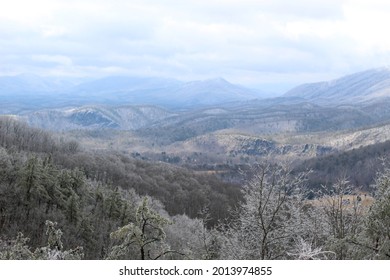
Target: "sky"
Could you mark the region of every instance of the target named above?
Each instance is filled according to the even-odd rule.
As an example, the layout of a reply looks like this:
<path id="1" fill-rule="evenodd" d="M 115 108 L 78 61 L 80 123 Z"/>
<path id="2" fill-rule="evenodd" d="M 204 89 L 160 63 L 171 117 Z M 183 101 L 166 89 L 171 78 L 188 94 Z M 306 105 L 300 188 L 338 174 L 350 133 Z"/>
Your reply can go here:
<path id="1" fill-rule="evenodd" d="M 390 65 L 390 38 L 388 29 L 390 25 L 390 1 L 366 0 L 147 0 L 0 0 L 0 75 L 14 75 L 22 73 L 30 73 L 45 76 L 100 77 L 112 75 L 122 75 L 172 78 L 187 81 L 223 77 L 231 82 L 268 91 L 280 92 L 298 84 L 332 79 L 358 71 Z"/>

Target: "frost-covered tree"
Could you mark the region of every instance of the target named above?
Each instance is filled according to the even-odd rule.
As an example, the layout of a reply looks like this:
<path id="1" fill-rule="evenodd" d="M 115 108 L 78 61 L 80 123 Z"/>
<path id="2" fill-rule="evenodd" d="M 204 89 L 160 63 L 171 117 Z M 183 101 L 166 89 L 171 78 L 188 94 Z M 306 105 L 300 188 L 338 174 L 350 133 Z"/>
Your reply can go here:
<path id="1" fill-rule="evenodd" d="M 246 185 L 243 190 L 245 201 L 241 206 L 237 214 L 235 220 L 230 226 L 226 233 L 224 243 L 221 249 L 221 257 L 225 259 L 280 259 L 289 258 L 287 253 L 294 245 L 293 239 L 302 235 L 301 215 L 304 204 L 304 193 L 303 191 L 306 174 L 292 174 L 289 169 L 281 166 L 271 165 L 261 165 L 251 180 Z"/>
<path id="2" fill-rule="evenodd" d="M 56 228 L 57 224 L 54 222 L 47 220 L 45 224 L 46 228 L 46 232 L 45 233 L 47 237 L 47 246 L 39 248 L 34 251 L 34 259 L 55 260 L 79 260 L 84 256 L 82 247 L 76 247 L 75 249 L 67 250 L 63 250 L 62 236 L 63 234 L 61 230 Z"/>
<path id="3" fill-rule="evenodd" d="M 159 259 L 165 255 L 173 252 L 165 242 L 166 235 L 163 227 L 169 224 L 168 220 L 151 209 L 148 203 L 148 199 L 145 197 L 136 212 L 136 221 L 120 228 L 114 232 L 112 232 L 110 236 L 113 240 L 118 242 L 119 244 L 113 246 L 108 255 L 108 259 L 139 259 L 143 260 L 150 259 L 154 260 Z"/>
<path id="4" fill-rule="evenodd" d="M 0 240 L 0 259 L 17 260 L 29 260 L 33 259 L 38 260 L 79 260 L 83 258 L 83 249 L 79 247 L 69 250 L 64 250 L 62 240 L 62 231 L 56 228 L 56 223 L 47 220 L 45 224 L 46 228 L 47 246 L 41 247 L 36 249 L 33 253 L 28 245 L 29 238 L 26 237 L 21 233 L 18 234 L 16 239 L 6 242 Z"/>
<path id="5" fill-rule="evenodd" d="M 354 244 L 360 238 L 360 234 L 364 229 L 364 210 L 360 202 L 357 198 L 357 195 L 353 195 L 355 187 L 350 184 L 345 178 L 341 178 L 332 187 L 323 187 L 323 190 L 319 192 L 317 202 L 316 200 L 317 216 L 324 224 L 322 231 L 322 236 L 324 247 L 328 250 L 334 252 L 336 259 L 353 259 L 360 254 Z"/>
<path id="6" fill-rule="evenodd" d="M 315 247 L 312 242 L 305 241 L 304 239 L 299 237 L 295 242 L 296 242 L 295 247 L 292 252 L 287 252 L 287 254 L 295 259 L 304 260 L 313 260 L 328 259 L 333 258 L 335 257 L 335 253 L 331 251 L 325 251 L 320 247 Z"/>
<path id="7" fill-rule="evenodd" d="M 390 259 L 390 169 L 386 168 L 382 173 L 378 175 L 373 186 L 376 189 L 375 200 L 369 211 L 366 223 L 368 241 L 365 246 L 371 252 L 372 258 L 381 259 Z"/>
<path id="8" fill-rule="evenodd" d="M 30 250 L 28 245 L 27 244 L 29 240 L 29 238 L 24 237 L 23 233 L 18 233 L 17 237 L 13 240 L 7 241 L 0 240 L 0 260 L 24 260 L 33 259 L 33 254 Z"/>
<path id="9" fill-rule="evenodd" d="M 166 228 L 167 238 L 166 240 L 172 249 L 181 253 L 183 259 L 217 259 L 219 254 L 220 238 L 220 232 L 213 228 L 207 228 L 206 224 L 208 220 L 208 215 L 204 214 L 200 218 L 192 219 L 185 215 L 179 215 L 172 217 L 172 224 Z M 173 257 L 178 258 L 181 256 L 176 254 Z"/>

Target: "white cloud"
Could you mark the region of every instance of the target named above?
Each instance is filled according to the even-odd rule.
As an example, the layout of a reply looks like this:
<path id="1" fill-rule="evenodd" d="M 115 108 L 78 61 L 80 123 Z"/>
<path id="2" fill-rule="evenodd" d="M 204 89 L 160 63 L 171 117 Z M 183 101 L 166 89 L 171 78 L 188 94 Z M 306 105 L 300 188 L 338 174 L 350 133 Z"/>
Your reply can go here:
<path id="1" fill-rule="evenodd" d="M 71 58 L 65 56 L 57 55 L 33 55 L 32 58 L 32 60 L 40 62 L 45 62 L 63 65 L 65 66 L 69 66 L 73 65 Z"/>
<path id="2" fill-rule="evenodd" d="M 0 72 L 7 73 L 34 71 L 42 74 L 97 75 L 120 73 L 167 76 L 187 79 L 223 76 L 233 81 L 257 86 L 266 83 L 290 84 L 329 78 L 355 71 L 390 63 L 390 40 L 386 30 L 390 23 L 390 5 L 386 1 L 372 0 L 299 0 L 295 1 L 275 0 L 191 0 L 187 1 L 169 0 L 164 1 L 152 0 L 34 0 L 0 0 Z"/>

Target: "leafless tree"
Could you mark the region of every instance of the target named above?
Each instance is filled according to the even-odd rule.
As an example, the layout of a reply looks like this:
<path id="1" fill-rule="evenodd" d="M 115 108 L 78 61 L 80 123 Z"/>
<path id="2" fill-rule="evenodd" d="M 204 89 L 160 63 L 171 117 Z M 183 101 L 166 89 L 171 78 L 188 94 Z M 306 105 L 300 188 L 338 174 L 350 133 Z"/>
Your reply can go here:
<path id="1" fill-rule="evenodd" d="M 304 190 L 305 179 L 307 174 L 303 173 L 299 174 L 292 174 L 288 168 L 281 166 L 267 164 L 258 166 L 254 176 L 244 187 L 244 195 L 245 201 L 238 211 L 235 222 L 231 224 L 226 234 L 222 257 L 234 259 L 281 259 L 288 258 L 287 252 L 289 248 L 293 246 L 293 239 L 302 235 L 301 228 L 302 211 L 305 203 Z"/>

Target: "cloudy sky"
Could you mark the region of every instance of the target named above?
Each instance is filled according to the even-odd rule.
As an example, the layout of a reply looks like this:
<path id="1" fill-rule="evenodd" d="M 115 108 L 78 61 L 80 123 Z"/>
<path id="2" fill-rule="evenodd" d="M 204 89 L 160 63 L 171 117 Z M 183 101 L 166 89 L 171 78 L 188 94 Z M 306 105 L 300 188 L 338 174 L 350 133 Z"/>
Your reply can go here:
<path id="1" fill-rule="evenodd" d="M 375 67 L 390 65 L 390 1 L 366 0 L 152 0 L 0 0 L 0 75 L 10 75 L 22 73 L 32 73 L 41 75 L 93 77 L 112 75 L 156 76 L 188 80 L 223 77 L 232 82 L 268 90 L 281 91 L 299 83 L 331 79 L 346 74 Z"/>

